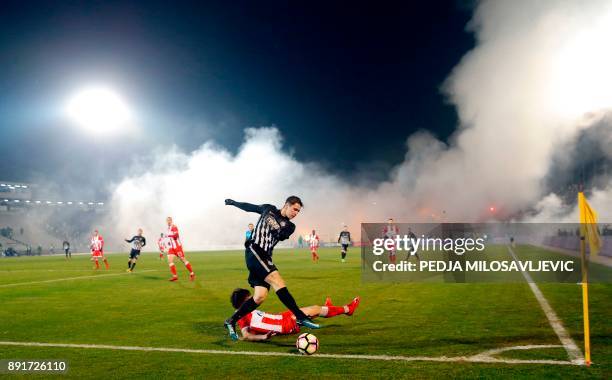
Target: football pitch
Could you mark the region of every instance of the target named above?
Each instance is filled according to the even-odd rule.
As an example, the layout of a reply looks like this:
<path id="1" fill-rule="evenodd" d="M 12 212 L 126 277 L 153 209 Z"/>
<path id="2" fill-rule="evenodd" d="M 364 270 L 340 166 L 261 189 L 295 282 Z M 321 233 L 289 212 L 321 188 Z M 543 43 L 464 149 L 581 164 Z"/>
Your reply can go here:
<path id="1" fill-rule="evenodd" d="M 62 256 L 6 258 L 0 260 L 0 359 L 33 360 L 67 360 L 70 368 L 66 374 L 38 376 L 78 378 L 104 377 L 109 378 L 345 378 L 457 377 L 606 378 L 612 370 L 612 284 L 590 284 L 592 366 L 576 365 L 572 361 L 528 283 L 491 284 L 413 283 L 362 283 L 359 248 L 350 249 L 347 263 L 341 264 L 338 248 L 320 249 L 320 263 L 312 264 L 308 250 L 275 250 L 275 262 L 300 306 L 322 304 L 328 295 L 339 306 L 361 295 L 361 305 L 352 317 L 317 318 L 324 328 L 308 331 L 319 337 L 321 347 L 318 353 L 309 357 L 298 355 L 294 345 L 296 336 L 277 336 L 264 343 L 230 341 L 222 325 L 223 320 L 233 312 L 228 296 L 235 287 L 248 287 L 243 251 L 189 252 L 187 256 L 198 277 L 191 283 L 182 264 L 177 264 L 180 282 L 170 283 L 167 263 L 155 253 L 143 253 L 133 273 L 126 273 L 127 254 L 109 254 L 110 270 L 94 270 L 88 255 L 76 255 L 69 261 Z M 583 351 L 581 288 L 577 284 L 537 284 L 543 295 L 576 345 Z M 270 313 L 286 310 L 273 293 L 260 309 Z"/>

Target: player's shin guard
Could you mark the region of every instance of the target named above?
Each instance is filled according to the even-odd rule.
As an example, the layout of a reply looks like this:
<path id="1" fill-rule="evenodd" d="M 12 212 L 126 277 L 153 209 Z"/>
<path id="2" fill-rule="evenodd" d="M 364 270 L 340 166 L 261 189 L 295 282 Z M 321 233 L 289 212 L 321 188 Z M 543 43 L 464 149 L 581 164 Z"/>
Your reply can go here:
<path id="1" fill-rule="evenodd" d="M 295 300 L 286 287 L 277 290 L 276 293 L 281 302 L 296 316 L 297 320 L 307 319 L 307 316 L 301 311 L 297 305 Z"/>
<path id="2" fill-rule="evenodd" d="M 336 306 L 331 305 L 327 306 L 323 306 L 321 307 L 321 311 L 319 316 L 323 317 L 328 318 L 347 313 L 348 311 L 348 307 L 344 306 Z"/>
<path id="3" fill-rule="evenodd" d="M 171 272 L 173 277 L 177 277 L 177 271 L 174 263 L 170 263 L 169 266 Z"/>

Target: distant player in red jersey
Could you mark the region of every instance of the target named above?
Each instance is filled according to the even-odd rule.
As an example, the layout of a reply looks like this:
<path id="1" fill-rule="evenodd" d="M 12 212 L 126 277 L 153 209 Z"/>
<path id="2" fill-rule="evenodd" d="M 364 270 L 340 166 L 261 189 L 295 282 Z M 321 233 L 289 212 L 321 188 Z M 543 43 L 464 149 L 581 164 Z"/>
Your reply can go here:
<path id="1" fill-rule="evenodd" d="M 103 236 L 99 235 L 99 231 L 96 229 L 94 232 L 90 242 L 90 247 L 92 254 L 92 259 L 95 263 L 95 269 L 100 269 L 99 262 L 100 257 L 103 261 L 107 270 L 109 269 L 109 265 L 107 260 L 103 253 L 104 243 Z"/>
<path id="2" fill-rule="evenodd" d="M 399 228 L 394 222 L 393 218 L 389 218 L 388 223 L 384 228 L 383 226 L 382 237 L 385 239 L 391 239 L 395 241 L 396 238 L 399 234 Z M 396 251 L 397 247 L 393 243 L 392 248 L 389 252 L 389 259 L 391 263 L 396 263 Z"/>
<path id="3" fill-rule="evenodd" d="M 160 260 L 162 260 L 166 249 L 167 241 L 163 233 L 162 234 L 161 232 L 160 237 L 157 242 L 160 253 L 159 256 Z"/>
<path id="4" fill-rule="evenodd" d="M 312 256 L 312 261 L 316 263 L 318 262 L 319 258 L 318 254 L 317 253 L 319 246 L 320 241 L 318 235 L 317 235 L 315 230 L 313 229 L 311 234 L 309 237 L 309 244 Z"/>
<path id="5" fill-rule="evenodd" d="M 192 282 L 195 278 L 195 274 L 190 263 L 185 259 L 185 257 L 182 246 L 182 243 L 179 236 L 179 232 L 177 226 L 173 224 L 172 217 L 167 217 L 166 222 L 167 220 L 168 230 L 166 234 L 168 249 L 167 255 L 169 266 L 172 276 L 169 281 L 177 281 L 178 279 L 177 273 L 174 262 L 174 257 L 176 257 L 183 262 L 186 268 L 190 273 L 190 279 Z"/>
<path id="6" fill-rule="evenodd" d="M 279 314 L 271 314 L 258 310 L 254 310 L 237 321 L 242 335 L 242 340 L 251 341 L 260 341 L 265 340 L 274 335 L 285 335 L 298 333 L 300 329 L 295 316 L 290 310 Z M 354 313 L 360 302 L 360 298 L 356 296 L 349 304 L 342 306 L 334 306 L 328 297 L 324 306 L 314 305 L 301 308 L 299 309 L 311 318 L 321 317 L 328 318 L 343 314 L 350 316 Z M 250 291 L 246 289 L 238 288 L 232 292 L 230 300 L 234 308 L 238 309 L 247 299 L 251 297 Z"/>

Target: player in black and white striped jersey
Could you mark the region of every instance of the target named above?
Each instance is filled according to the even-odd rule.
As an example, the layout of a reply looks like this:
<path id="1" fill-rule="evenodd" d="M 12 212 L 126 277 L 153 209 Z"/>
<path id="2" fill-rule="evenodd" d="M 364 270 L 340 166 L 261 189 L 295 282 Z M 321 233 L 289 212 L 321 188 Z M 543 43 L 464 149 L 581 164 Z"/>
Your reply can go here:
<path id="1" fill-rule="evenodd" d="M 144 236 L 142 236 L 143 230 L 139 228 L 136 235 L 129 239 L 125 239 L 125 241 L 132 244 L 132 248 L 130 252 L 130 257 L 128 261 L 128 267 L 127 272 L 132 272 L 133 271 L 142 248 L 146 245 L 146 240 Z"/>
<path id="2" fill-rule="evenodd" d="M 290 220 L 297 216 L 303 206 L 301 199 L 296 196 L 289 196 L 281 210 L 270 204 L 259 205 L 237 202 L 230 199 L 225 199 L 225 204 L 237 207 L 245 211 L 259 213 L 260 217 L 251 236 L 250 240 L 246 242 L 245 259 L 249 273 L 248 282 L 254 289 L 254 295 L 245 301 L 224 324 L 232 340 L 237 340 L 238 336 L 235 331 L 235 325 L 237 321 L 257 308 L 267 297 L 271 285 L 282 303 L 295 315 L 298 324 L 310 328 L 320 328 L 307 315 L 302 312 L 289 292 L 282 277 L 272 260 L 273 249 L 278 242 L 288 239 L 295 230 L 295 226 Z"/>

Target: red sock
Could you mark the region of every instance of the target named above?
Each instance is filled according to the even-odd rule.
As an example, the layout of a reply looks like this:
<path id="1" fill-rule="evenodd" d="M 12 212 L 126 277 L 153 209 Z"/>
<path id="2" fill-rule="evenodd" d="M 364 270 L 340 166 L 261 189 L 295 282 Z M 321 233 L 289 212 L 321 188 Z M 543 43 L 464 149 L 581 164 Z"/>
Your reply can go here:
<path id="1" fill-rule="evenodd" d="M 329 305 L 331 306 L 323 306 L 321 311 L 321 315 L 319 316 L 327 318 L 343 314 L 345 314 L 345 310 L 344 306 L 335 306 Z M 327 312 L 324 311 L 327 309 Z"/>
<path id="2" fill-rule="evenodd" d="M 160 259 L 163 258 L 163 253 L 160 253 Z"/>
<path id="3" fill-rule="evenodd" d="M 186 262 L 185 265 L 187 269 L 190 273 L 193 273 L 193 270 L 191 264 L 188 262 Z"/>
<path id="4" fill-rule="evenodd" d="M 109 265 L 106 259 L 104 261 L 106 269 L 109 269 Z"/>
<path id="5" fill-rule="evenodd" d="M 100 268 L 99 263 L 99 262 L 96 258 L 95 263 L 96 269 L 99 269 Z"/>
<path id="6" fill-rule="evenodd" d="M 174 278 L 175 277 L 177 276 L 177 272 L 174 264 L 171 264 L 170 266 L 170 270 Z"/>

